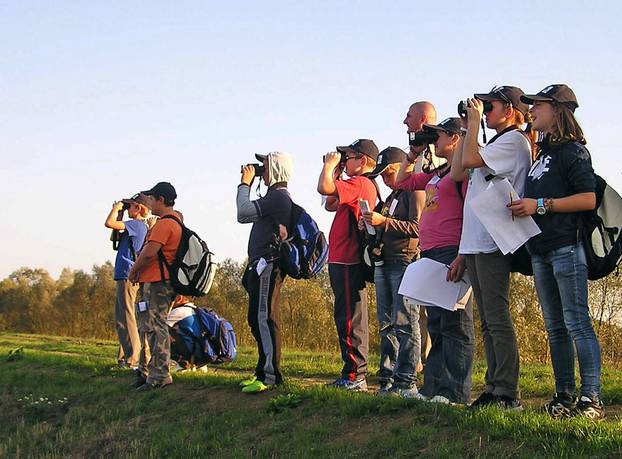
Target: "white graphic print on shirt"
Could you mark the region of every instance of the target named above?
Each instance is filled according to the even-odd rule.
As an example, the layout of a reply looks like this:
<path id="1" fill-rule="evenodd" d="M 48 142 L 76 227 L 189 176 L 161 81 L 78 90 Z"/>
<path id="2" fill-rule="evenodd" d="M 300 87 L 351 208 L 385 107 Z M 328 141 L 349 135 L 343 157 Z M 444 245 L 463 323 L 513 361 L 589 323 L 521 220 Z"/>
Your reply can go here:
<path id="1" fill-rule="evenodd" d="M 532 178 L 532 181 L 540 179 L 545 173 L 549 171 L 548 165 L 551 159 L 551 157 L 547 155 L 542 157 L 535 161 L 530 169 L 528 176 Z"/>

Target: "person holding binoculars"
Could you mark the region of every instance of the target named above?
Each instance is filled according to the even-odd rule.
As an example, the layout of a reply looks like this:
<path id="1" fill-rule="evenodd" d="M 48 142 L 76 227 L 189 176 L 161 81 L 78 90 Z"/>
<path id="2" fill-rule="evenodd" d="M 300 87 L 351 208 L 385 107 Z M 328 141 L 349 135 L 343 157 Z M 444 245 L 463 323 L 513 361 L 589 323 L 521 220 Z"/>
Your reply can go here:
<path id="1" fill-rule="evenodd" d="M 428 173 L 408 173 L 408 165 L 416 160 L 412 154 L 403 160 L 396 188 L 406 190 L 425 190 L 426 201 L 419 223 L 420 256 L 448 265 L 447 281 L 459 282 L 464 272 L 464 259 L 457 254 L 462 226 L 464 196 L 466 191 L 466 173 L 454 180 L 450 175 L 453 155 L 462 143 L 462 121 L 456 117 L 446 119 L 436 125 L 425 124 L 422 130 L 415 134 L 414 142 L 429 142 L 435 145 L 437 156 L 446 160 L 446 164 Z M 437 307 L 427 307 L 428 329 L 431 340 L 431 347 L 424 369 L 424 382 L 421 392 L 403 395 L 438 403 L 467 403 L 470 397 L 472 365 L 474 352 L 474 339 L 472 303 L 470 297 L 464 309 L 450 311 Z"/>
<path id="2" fill-rule="evenodd" d="M 466 257 L 466 265 L 478 307 L 487 365 L 485 391 L 470 405 L 475 408 L 494 404 L 503 409 L 522 410 L 518 386 L 519 372 L 519 355 L 517 341 L 509 306 L 509 287 L 512 255 L 503 255 L 490 235 L 476 216 L 469 203 L 487 188 L 491 180 L 507 179 L 520 197 L 523 193 L 525 180 L 531 163 L 532 152 L 530 139 L 521 128 L 527 121 L 528 107 L 521 99 L 523 92 L 520 88 L 506 85 L 494 88 L 487 94 L 476 94 L 461 104 L 466 120 L 467 127 L 464 142 L 454 155 L 451 174 L 454 179 L 463 176 L 466 170 L 471 170 L 467 194 L 465 198 L 463 226 L 459 253 Z M 481 149 L 478 143 L 478 136 L 483 115 L 485 119 L 487 127 L 496 131 L 496 135 Z"/>
<path id="3" fill-rule="evenodd" d="M 138 366 L 141 349 L 141 344 L 136 320 L 135 305 L 139 285 L 128 280 L 128 274 L 136 259 L 138 253 L 143 246 L 148 229 L 146 219 L 150 213 L 143 201 L 143 197 L 139 193 L 129 198 L 114 202 L 111 210 L 105 222 L 105 226 L 113 230 L 111 238 L 113 242 L 113 247 L 117 252 L 114 269 L 114 278 L 116 285 L 116 297 L 114 314 L 115 324 L 120 346 L 119 350 L 118 363 L 120 367 L 136 369 Z M 125 211 L 129 219 L 124 220 Z"/>
<path id="4" fill-rule="evenodd" d="M 291 219 L 292 202 L 287 186 L 293 172 L 293 162 L 290 154 L 279 152 L 272 152 L 265 155 L 254 155 L 262 164 L 249 164 L 242 167 L 241 174 L 241 182 L 238 186 L 236 203 L 237 207 L 237 218 L 239 223 L 252 223 L 248 246 L 248 262 L 241 282 L 248 294 L 248 322 L 258 348 L 258 360 L 254 375 L 240 383 L 243 393 L 255 393 L 262 392 L 282 383 L 282 377 L 280 369 L 281 345 L 278 310 L 280 289 L 285 276 L 280 270 L 278 261 L 280 241 L 287 237 L 287 228 Z M 250 201 L 250 188 L 258 173 L 268 187 L 266 195 L 254 201 Z"/>
<path id="5" fill-rule="evenodd" d="M 337 146 L 337 151 L 326 154 L 318 182 L 317 191 L 326 198 L 325 209 L 336 213 L 329 234 L 329 245 L 328 268 L 331 286 L 334 294 L 334 317 L 338 335 L 343 365 L 340 377 L 330 384 L 333 387 L 350 391 L 367 391 L 368 351 L 368 314 L 366 298 L 365 267 L 361 254 L 363 237 L 358 229 L 358 221 L 361 215 L 360 201 L 366 201 L 370 209 L 375 207 L 378 196 L 377 185 L 368 177 L 376 166 L 378 148 L 371 139 L 358 139 L 348 146 Z M 348 179 L 339 179 L 344 171 L 348 175 Z"/>

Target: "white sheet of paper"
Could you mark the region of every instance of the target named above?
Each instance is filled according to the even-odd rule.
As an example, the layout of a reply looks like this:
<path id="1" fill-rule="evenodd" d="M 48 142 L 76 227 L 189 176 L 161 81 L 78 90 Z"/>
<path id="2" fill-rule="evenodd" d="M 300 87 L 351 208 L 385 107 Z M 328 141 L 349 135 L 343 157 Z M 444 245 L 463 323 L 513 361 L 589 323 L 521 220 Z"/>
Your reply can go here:
<path id="1" fill-rule="evenodd" d="M 147 309 L 147 303 L 143 301 L 139 301 L 137 305 L 138 307 L 138 311 L 141 312 L 145 312 Z"/>
<path id="2" fill-rule="evenodd" d="M 256 271 L 258 275 L 261 275 L 267 266 L 267 262 L 266 261 L 263 257 L 259 259 L 259 260 L 256 267 Z"/>
<path id="3" fill-rule="evenodd" d="M 398 204 L 398 200 L 397 199 L 393 199 L 393 200 L 390 207 L 389 212 L 389 216 L 393 216 L 393 215 Z"/>
<path id="4" fill-rule="evenodd" d="M 399 294 L 411 299 L 416 303 L 422 305 L 440 307 L 452 311 L 465 305 L 472 291 L 471 283 L 466 273 L 460 282 L 447 282 L 446 277 L 448 267 L 444 264 L 427 258 L 423 258 L 409 265 L 403 277 L 399 290 Z"/>
<path id="5" fill-rule="evenodd" d="M 513 253 L 532 237 L 541 232 L 531 216 L 525 217 L 517 217 L 513 219 L 510 211 L 507 207 L 510 201 L 510 195 L 513 201 L 519 199 L 518 195 L 506 178 L 492 181 L 488 188 L 469 202 L 470 207 L 491 236 L 503 254 Z"/>
<path id="6" fill-rule="evenodd" d="M 370 212 L 370 210 L 369 205 L 367 201 L 362 199 L 359 199 L 359 206 L 362 212 Z M 376 234 L 376 230 L 375 229 L 372 225 L 365 223 L 365 224 L 367 231 L 370 235 L 374 235 Z"/>

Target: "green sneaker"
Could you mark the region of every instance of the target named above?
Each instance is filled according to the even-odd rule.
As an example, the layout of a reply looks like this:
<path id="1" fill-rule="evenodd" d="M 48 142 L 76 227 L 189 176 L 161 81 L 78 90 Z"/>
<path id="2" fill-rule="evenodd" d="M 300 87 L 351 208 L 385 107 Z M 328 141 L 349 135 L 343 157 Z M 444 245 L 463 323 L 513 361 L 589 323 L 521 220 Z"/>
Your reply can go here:
<path id="1" fill-rule="evenodd" d="M 242 388 L 242 393 L 257 393 L 265 391 L 270 389 L 274 386 L 264 384 L 261 380 L 257 380 L 252 383 Z"/>
<path id="2" fill-rule="evenodd" d="M 242 380 L 239 384 L 240 387 L 244 387 L 248 386 L 252 384 L 257 380 L 256 376 L 251 376 L 253 377 Z"/>

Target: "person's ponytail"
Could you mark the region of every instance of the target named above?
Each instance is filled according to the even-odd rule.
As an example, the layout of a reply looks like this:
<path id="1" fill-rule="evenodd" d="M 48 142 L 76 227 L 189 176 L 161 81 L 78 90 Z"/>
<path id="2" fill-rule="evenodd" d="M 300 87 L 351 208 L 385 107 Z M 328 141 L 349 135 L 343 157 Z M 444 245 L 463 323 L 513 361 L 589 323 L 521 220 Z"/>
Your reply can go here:
<path id="1" fill-rule="evenodd" d="M 522 132 L 526 138 L 529 142 L 530 146 L 532 161 L 535 160 L 536 154 L 536 144 L 538 140 L 538 133 L 532 129 L 532 121 L 530 113 L 528 112 L 524 115 L 518 110 L 514 109 L 514 123 L 517 127 L 526 124 L 525 128 Z"/>

